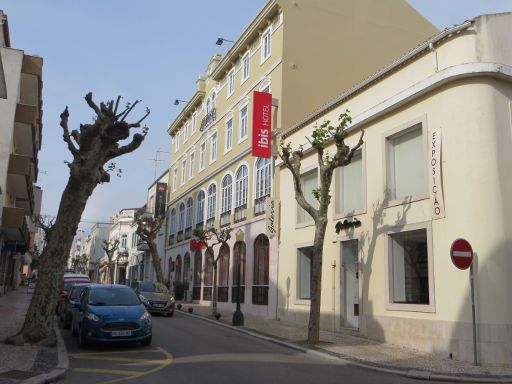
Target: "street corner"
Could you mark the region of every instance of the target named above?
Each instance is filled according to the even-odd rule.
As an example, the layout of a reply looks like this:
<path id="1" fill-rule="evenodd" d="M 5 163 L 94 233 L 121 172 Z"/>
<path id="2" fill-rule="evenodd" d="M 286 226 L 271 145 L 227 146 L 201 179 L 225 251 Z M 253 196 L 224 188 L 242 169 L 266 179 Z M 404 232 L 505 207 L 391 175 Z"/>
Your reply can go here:
<path id="1" fill-rule="evenodd" d="M 76 384 L 83 383 L 107 384 L 121 382 L 143 377 L 154 373 L 170 365 L 173 361 L 173 356 L 163 348 L 159 347 L 144 349 L 113 349 L 106 351 L 101 351 L 70 354 L 70 358 L 73 368 L 68 374 L 63 382 Z"/>

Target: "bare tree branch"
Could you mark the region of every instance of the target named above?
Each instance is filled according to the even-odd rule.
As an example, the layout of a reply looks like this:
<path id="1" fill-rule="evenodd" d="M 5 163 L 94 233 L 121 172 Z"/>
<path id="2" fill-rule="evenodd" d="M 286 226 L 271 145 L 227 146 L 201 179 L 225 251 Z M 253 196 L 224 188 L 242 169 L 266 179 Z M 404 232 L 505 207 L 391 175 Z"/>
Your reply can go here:
<path id="1" fill-rule="evenodd" d="M 117 97 L 117 98 L 113 112 L 114 115 L 118 114 L 117 113 L 119 103 L 122 97 L 120 96 Z"/>
<path id="2" fill-rule="evenodd" d="M 115 117 L 120 118 L 121 122 L 125 120 L 125 119 L 133 109 L 141 100 L 137 100 L 127 108 L 121 115 Z"/>
<path id="3" fill-rule="evenodd" d="M 146 108 L 146 113 L 140 120 L 135 123 L 129 124 L 128 127 L 131 128 L 136 127 L 140 127 L 140 125 L 147 117 L 150 113 L 150 109 L 148 108 Z"/>
<path id="4" fill-rule="evenodd" d="M 90 92 L 86 94 L 85 99 L 88 105 L 94 110 L 98 117 L 101 117 L 102 115 L 101 111 L 100 110 L 96 104 L 94 102 L 92 98 L 92 92 Z"/>
<path id="5" fill-rule="evenodd" d="M 67 143 L 68 147 L 74 158 L 78 160 L 81 158 L 79 150 L 76 147 L 72 141 L 69 133 L 68 124 L 69 113 L 67 105 L 65 109 L 61 115 L 60 114 L 61 120 L 60 125 L 63 129 L 64 133 L 63 134 L 64 141 Z"/>
<path id="6" fill-rule="evenodd" d="M 120 156 L 124 154 L 132 152 L 140 146 L 144 139 L 144 135 L 137 133 L 133 136 L 133 137 L 132 141 L 128 144 L 119 148 L 118 149 L 109 151 L 106 158 L 107 160 L 108 161 L 112 159 Z"/>

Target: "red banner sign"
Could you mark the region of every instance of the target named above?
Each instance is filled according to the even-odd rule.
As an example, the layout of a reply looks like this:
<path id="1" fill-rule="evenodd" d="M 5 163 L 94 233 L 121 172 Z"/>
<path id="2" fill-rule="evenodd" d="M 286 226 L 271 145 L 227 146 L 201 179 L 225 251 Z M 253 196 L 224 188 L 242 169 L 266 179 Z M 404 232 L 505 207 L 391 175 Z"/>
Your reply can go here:
<path id="1" fill-rule="evenodd" d="M 261 92 L 254 92 L 253 97 L 253 112 L 252 155 L 257 157 L 270 158 L 271 156 L 271 132 L 272 110 L 272 94 Z"/>

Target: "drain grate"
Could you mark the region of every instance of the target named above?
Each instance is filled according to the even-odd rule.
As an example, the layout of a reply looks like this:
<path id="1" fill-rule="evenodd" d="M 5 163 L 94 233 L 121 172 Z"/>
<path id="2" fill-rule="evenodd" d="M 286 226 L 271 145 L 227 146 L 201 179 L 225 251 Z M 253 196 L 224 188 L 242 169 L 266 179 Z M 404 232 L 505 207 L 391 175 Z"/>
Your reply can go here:
<path id="1" fill-rule="evenodd" d="M 1 372 L 0 374 L 0 378 L 6 378 L 10 379 L 23 380 L 28 379 L 37 375 L 38 375 L 38 373 L 25 371 L 15 370 L 9 370 L 11 371 Z"/>

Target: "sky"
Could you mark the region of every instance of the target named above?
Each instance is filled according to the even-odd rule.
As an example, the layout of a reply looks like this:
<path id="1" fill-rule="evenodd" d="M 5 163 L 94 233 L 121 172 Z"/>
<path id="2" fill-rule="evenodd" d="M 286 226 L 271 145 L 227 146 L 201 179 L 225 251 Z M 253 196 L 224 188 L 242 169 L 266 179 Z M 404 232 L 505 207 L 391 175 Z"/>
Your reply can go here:
<path id="1" fill-rule="evenodd" d="M 39 157 L 40 174 L 37 183 L 43 190 L 42 214 L 55 215 L 69 174 L 65 161 L 72 159 L 62 138 L 59 115 L 68 105 L 70 113 L 70 129 L 78 128 L 79 124 L 91 122 L 93 114 L 82 97 L 90 90 L 96 102 L 107 101 L 121 95 L 124 101 L 143 100 L 134 112 L 132 118 L 143 115 L 146 105 L 152 112 L 145 122 L 150 129 L 142 146 L 134 152 L 116 159 L 117 166 L 122 169 L 122 177 L 112 176 L 110 183 L 99 185 L 90 199 L 82 217 L 81 229 L 87 231 L 94 222 L 107 222 L 111 216 L 123 208 L 139 207 L 145 204 L 148 186 L 170 165 L 170 139 L 166 129 L 182 108 L 173 104 L 174 99 L 189 100 L 195 91 L 195 81 L 199 75 L 203 74 L 211 56 L 216 53 L 225 54 L 229 48 L 229 43 L 219 47 L 214 43 L 218 37 L 236 40 L 267 0 L 144 0 L 94 0 L 82 1 L 0 0 L 0 8 L 8 15 L 12 47 L 44 58 L 43 79 L 43 143 Z M 512 11 L 512 0 L 407 0 L 410 4 L 441 30 L 481 14 Z"/>

